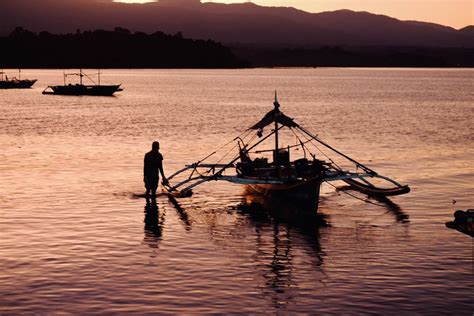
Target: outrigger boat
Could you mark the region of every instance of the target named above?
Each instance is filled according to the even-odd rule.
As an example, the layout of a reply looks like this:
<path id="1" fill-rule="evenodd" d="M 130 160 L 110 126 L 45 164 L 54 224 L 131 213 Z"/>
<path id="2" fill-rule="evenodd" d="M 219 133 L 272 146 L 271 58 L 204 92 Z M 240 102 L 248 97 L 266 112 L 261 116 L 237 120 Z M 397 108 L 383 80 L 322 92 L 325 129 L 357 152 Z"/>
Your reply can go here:
<path id="1" fill-rule="evenodd" d="M 273 199 L 291 199 L 292 203 L 311 206 L 310 211 L 317 210 L 321 184 L 325 182 L 342 181 L 349 184 L 351 188 L 372 196 L 394 196 L 408 193 L 410 188 L 380 174 L 334 148 L 281 112 L 279 103 L 275 92 L 274 108 L 269 112 L 258 122 L 234 139 L 198 162 L 186 166 L 169 177 L 165 189 L 174 197 L 188 197 L 192 195 L 192 189 L 201 184 L 212 181 L 225 181 L 246 186 L 246 191 L 250 190 Z M 283 129 L 289 130 L 296 139 L 296 144 L 284 146 L 281 145 Z M 347 170 L 325 153 L 329 151 L 337 155 L 340 159 L 353 166 L 355 170 Z M 233 143 L 234 147 L 230 150 L 216 163 L 205 162 Z M 273 143 L 270 149 L 257 150 L 258 145 Z M 327 160 L 319 159 L 311 152 L 315 149 L 320 152 Z M 293 161 L 289 158 L 298 150 L 302 156 Z M 233 153 L 231 160 L 223 164 L 219 162 Z M 252 159 L 249 154 L 267 155 L 271 157 L 259 157 Z M 377 182 L 384 182 L 383 186 L 379 186 Z M 174 185 L 170 184 L 172 180 L 177 181 Z M 234 171 L 232 175 L 228 175 L 228 171 Z"/>
<path id="2" fill-rule="evenodd" d="M 0 89 L 26 89 L 30 88 L 36 83 L 37 79 L 21 79 L 21 69 L 19 69 L 18 72 L 18 78 L 14 77 L 10 79 L 8 77 L 3 71 L 0 72 L 1 76 L 0 83 Z"/>
<path id="3" fill-rule="evenodd" d="M 80 69 L 79 73 L 75 73 L 63 74 L 64 78 L 64 85 L 48 86 L 43 92 L 43 94 L 64 95 L 68 95 L 79 96 L 83 95 L 94 96 L 112 96 L 115 92 L 124 91 L 119 85 L 101 85 L 100 80 L 101 71 L 97 72 L 98 80 L 97 85 L 94 80 Z M 78 76 L 80 80 L 79 84 L 67 84 L 66 82 L 68 76 Z M 83 85 L 83 77 L 87 78 L 94 84 L 90 85 Z"/>

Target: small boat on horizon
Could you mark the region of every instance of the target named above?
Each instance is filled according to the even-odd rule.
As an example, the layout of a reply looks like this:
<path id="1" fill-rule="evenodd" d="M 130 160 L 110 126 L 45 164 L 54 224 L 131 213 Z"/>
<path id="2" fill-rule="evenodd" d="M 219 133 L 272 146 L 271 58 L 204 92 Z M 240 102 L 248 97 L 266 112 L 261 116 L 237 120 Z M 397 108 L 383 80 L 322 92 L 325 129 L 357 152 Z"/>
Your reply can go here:
<path id="1" fill-rule="evenodd" d="M 283 199 L 302 206 L 303 212 L 292 213 L 293 216 L 305 220 L 317 214 L 319 199 L 320 189 L 323 182 L 342 181 L 348 184 L 353 189 L 373 197 L 382 197 L 399 195 L 408 193 L 410 188 L 380 174 L 334 148 L 281 112 L 279 103 L 275 92 L 274 108 L 259 121 L 228 143 L 198 162 L 188 165 L 168 177 L 168 183 L 164 184 L 165 190 L 173 197 L 188 197 L 192 195 L 192 189 L 197 186 L 210 181 L 224 181 L 244 185 L 249 192 L 253 192 L 277 201 Z M 210 157 L 219 155 L 219 153 L 225 154 L 215 163 L 206 163 Z M 236 174 L 230 175 L 225 173 L 233 169 Z M 170 185 L 170 180 L 179 181 L 174 185 Z M 221 163 L 227 157 L 231 157 L 227 163 Z M 250 155 L 260 155 L 253 159 Z M 285 129 L 287 135 L 281 135 Z M 260 146 L 268 147 L 256 150 Z M 288 143 L 293 138 L 295 143 Z M 337 155 L 330 158 L 330 153 Z M 234 144 L 230 150 L 226 149 Z M 175 180 L 176 176 L 182 180 Z"/>
<path id="2" fill-rule="evenodd" d="M 0 72 L 1 76 L 0 83 L 0 89 L 26 89 L 30 88 L 36 83 L 37 79 L 21 79 L 21 69 L 18 69 L 18 78 L 14 77 L 13 78 L 9 78 L 3 70 Z"/>
<path id="3" fill-rule="evenodd" d="M 91 77 L 86 74 L 80 69 L 79 73 L 70 73 L 68 74 L 64 73 L 64 85 L 49 86 L 42 92 L 43 94 L 60 95 L 83 96 L 81 95 L 94 96 L 112 96 L 116 92 L 123 91 L 120 84 L 116 85 L 101 85 L 100 80 L 101 71 L 97 73 L 98 78 L 98 82 L 96 84 Z M 67 76 L 77 76 L 80 78 L 78 84 L 67 84 Z M 94 84 L 88 85 L 83 85 L 83 77 L 87 78 Z"/>

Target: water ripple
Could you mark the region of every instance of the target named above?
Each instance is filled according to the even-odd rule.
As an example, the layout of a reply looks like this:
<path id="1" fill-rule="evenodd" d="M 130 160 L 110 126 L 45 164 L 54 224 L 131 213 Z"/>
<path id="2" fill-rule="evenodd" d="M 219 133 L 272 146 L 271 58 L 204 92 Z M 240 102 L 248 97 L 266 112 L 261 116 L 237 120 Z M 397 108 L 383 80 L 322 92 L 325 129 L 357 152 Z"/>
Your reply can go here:
<path id="1" fill-rule="evenodd" d="M 103 76 L 111 82 L 123 82 L 126 90 L 115 98 L 41 96 L 42 85 L 56 83 L 61 76 L 54 70 L 31 70 L 30 76 L 40 78 L 37 88 L 23 92 L 0 90 L 0 314 L 13 314 L 223 314 L 430 314 L 449 313 L 470 315 L 474 309 L 472 301 L 472 239 L 444 227 L 455 209 L 473 208 L 474 139 L 470 128 L 474 112 L 472 70 L 348 69 L 251 69 L 247 70 L 110 70 Z M 198 159 L 254 122 L 271 107 L 274 88 L 278 89 L 283 110 L 341 150 L 412 187 L 411 194 L 368 204 L 326 185 L 322 187 L 319 225 L 293 225 L 263 212 L 248 212 L 242 188 L 228 184 L 215 184 L 195 189 L 193 197 L 179 200 L 179 210 L 164 196 L 159 196 L 156 209 L 145 206 L 141 176 L 143 155 L 155 138 L 161 141 L 167 175 Z"/>

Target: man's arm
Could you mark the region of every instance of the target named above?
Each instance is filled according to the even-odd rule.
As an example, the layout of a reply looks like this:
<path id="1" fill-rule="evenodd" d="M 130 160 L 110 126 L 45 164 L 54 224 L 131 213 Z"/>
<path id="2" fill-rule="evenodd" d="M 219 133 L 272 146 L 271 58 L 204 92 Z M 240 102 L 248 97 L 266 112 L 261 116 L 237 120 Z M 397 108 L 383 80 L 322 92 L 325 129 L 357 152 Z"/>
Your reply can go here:
<path id="1" fill-rule="evenodd" d="M 168 181 L 164 173 L 163 163 L 162 160 L 163 162 L 162 158 L 159 163 L 158 169 L 159 167 L 159 172 L 161 173 L 163 180 L 162 182 L 167 185 Z"/>
<path id="2" fill-rule="evenodd" d="M 144 182 L 148 181 L 147 180 L 146 173 L 147 175 L 147 156 L 145 155 L 144 159 L 144 163 L 143 172 Z"/>

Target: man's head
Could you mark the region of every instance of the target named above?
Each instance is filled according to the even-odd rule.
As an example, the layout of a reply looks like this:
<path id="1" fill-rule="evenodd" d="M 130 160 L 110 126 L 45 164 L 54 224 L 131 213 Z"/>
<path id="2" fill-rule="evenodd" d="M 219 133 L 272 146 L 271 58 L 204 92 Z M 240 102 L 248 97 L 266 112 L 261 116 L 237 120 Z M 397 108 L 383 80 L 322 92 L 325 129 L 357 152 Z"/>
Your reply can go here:
<path id="1" fill-rule="evenodd" d="M 152 151 L 158 151 L 160 147 L 159 143 L 158 141 L 154 141 L 152 144 Z"/>

